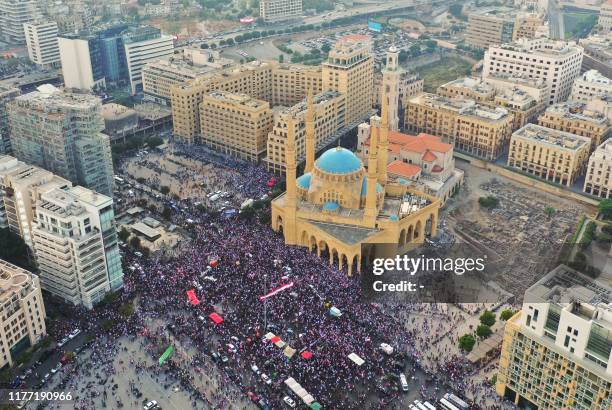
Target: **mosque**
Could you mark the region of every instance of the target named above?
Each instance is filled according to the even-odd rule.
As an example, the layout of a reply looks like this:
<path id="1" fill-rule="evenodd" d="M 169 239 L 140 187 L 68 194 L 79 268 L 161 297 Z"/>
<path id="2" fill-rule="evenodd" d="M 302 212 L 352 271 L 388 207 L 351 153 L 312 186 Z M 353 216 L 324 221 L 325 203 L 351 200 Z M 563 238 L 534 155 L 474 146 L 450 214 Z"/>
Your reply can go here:
<path id="1" fill-rule="evenodd" d="M 387 168 L 389 137 L 388 111 L 389 99 L 383 97 L 381 115 L 370 119 L 371 128 L 370 145 L 367 169 L 353 152 L 339 146 L 325 151 L 315 162 L 315 113 L 311 92 L 307 98 L 307 111 L 304 125 L 306 129 L 306 161 L 304 174 L 298 178 L 296 174 L 296 144 L 293 124 L 289 124 L 286 133 L 286 192 L 272 201 L 272 229 L 283 234 L 287 244 L 307 247 L 318 255 L 329 257 L 330 264 L 338 264 L 339 269 L 346 268 L 350 276 L 355 271 L 360 272 L 364 263 L 374 257 L 392 257 L 406 252 L 423 243 L 426 236 L 435 236 L 440 202 L 438 198 L 413 189 L 405 180 L 389 181 L 387 175 Z"/>

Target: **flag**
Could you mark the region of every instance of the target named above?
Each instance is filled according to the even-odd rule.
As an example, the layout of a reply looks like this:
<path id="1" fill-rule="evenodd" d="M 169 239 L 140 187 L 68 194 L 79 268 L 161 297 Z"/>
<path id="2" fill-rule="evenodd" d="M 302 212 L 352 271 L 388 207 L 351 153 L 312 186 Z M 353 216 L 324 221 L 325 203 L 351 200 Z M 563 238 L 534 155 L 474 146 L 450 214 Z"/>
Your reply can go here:
<path id="1" fill-rule="evenodd" d="M 267 294 L 263 296 L 260 296 L 260 301 L 263 301 L 268 298 L 275 295 L 280 292 L 289 288 L 293 287 L 294 283 L 293 282 L 289 282 L 289 283 L 283 285 L 275 289 L 274 289 Z"/>

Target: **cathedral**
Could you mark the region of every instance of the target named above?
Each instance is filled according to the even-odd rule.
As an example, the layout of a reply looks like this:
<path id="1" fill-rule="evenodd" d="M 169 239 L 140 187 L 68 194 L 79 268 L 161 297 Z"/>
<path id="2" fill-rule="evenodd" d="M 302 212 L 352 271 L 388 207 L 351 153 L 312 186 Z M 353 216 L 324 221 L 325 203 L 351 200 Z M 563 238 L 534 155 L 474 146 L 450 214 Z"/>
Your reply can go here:
<path id="1" fill-rule="evenodd" d="M 286 192 L 272 201 L 272 229 L 283 234 L 287 244 L 307 247 L 318 255 L 328 257 L 331 264 L 337 264 L 339 269 L 346 268 L 348 275 L 361 271 L 363 264 L 375 257 L 392 257 L 406 252 L 423 243 L 426 236 L 435 236 L 440 202 L 437 198 L 414 189 L 402 180 L 395 182 L 388 180 L 387 172 L 389 136 L 389 97 L 383 98 L 381 116 L 371 118 L 371 133 L 367 168 L 353 152 L 339 146 L 325 151 L 315 161 L 315 113 L 311 92 L 307 96 L 306 131 L 306 160 L 304 174 L 297 178 L 296 142 L 293 126 L 288 126 L 286 133 Z"/>

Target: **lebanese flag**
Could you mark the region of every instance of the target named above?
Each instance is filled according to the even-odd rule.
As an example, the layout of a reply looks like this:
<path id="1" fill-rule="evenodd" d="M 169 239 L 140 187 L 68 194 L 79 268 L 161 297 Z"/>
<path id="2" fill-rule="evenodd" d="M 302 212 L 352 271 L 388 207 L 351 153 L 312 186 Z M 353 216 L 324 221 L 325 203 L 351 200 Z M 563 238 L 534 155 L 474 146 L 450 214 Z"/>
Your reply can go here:
<path id="1" fill-rule="evenodd" d="M 289 288 L 293 287 L 294 283 L 295 282 L 290 282 L 288 283 L 283 285 L 279 287 L 274 289 L 267 294 L 259 297 L 260 301 L 263 301 L 268 298 L 275 295 L 280 292 Z"/>

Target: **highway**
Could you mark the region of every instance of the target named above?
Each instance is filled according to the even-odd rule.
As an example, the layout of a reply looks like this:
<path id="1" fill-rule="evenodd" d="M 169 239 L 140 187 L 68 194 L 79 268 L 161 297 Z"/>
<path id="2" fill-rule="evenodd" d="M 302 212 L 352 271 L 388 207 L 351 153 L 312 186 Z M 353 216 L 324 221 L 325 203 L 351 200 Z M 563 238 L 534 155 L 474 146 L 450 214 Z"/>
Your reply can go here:
<path id="1" fill-rule="evenodd" d="M 556 0 L 550 0 L 548 5 L 549 27 L 550 31 L 550 35 L 552 39 L 556 39 L 563 40 L 565 31 L 564 26 L 563 13 L 561 9 Z"/>

